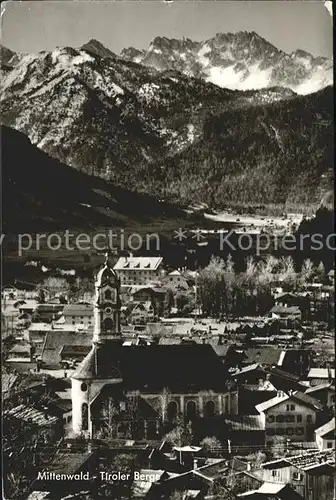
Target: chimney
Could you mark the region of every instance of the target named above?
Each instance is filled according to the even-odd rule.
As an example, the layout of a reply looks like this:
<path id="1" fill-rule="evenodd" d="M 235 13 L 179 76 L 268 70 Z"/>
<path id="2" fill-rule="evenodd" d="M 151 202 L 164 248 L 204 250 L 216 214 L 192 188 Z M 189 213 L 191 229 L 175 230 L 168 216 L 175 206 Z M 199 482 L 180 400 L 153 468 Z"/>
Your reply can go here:
<path id="1" fill-rule="evenodd" d="M 247 462 L 247 471 L 251 471 L 251 462 Z"/>
<path id="2" fill-rule="evenodd" d="M 193 461 L 193 468 L 195 471 L 198 467 L 198 461 L 199 460 L 195 459 Z"/>

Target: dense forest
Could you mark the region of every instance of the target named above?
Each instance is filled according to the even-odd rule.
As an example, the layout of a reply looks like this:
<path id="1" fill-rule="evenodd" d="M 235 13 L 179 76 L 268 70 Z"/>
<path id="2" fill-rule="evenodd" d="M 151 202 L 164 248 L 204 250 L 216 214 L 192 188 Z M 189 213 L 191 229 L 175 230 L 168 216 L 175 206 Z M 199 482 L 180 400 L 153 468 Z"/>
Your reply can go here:
<path id="1" fill-rule="evenodd" d="M 331 115 L 332 109 L 332 89 L 328 88 L 315 94 L 262 106 L 231 110 L 216 116 L 209 116 L 204 125 L 202 138 L 180 154 L 166 161 L 161 169 L 154 172 L 155 179 L 160 179 L 166 194 L 191 201 L 196 199 L 218 207 L 232 203 L 273 203 L 277 204 L 296 203 L 308 204 L 320 201 L 326 190 L 332 186 L 333 144 L 333 135 Z"/>

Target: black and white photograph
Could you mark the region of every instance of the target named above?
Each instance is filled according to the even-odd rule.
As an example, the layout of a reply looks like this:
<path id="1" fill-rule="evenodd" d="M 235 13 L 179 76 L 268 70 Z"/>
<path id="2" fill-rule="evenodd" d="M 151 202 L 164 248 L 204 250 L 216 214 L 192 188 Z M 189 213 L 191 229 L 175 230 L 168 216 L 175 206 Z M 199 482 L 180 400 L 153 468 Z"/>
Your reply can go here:
<path id="1" fill-rule="evenodd" d="M 2 493 L 7 500 L 336 500 L 335 463 L 335 290 L 334 165 L 333 2 L 321 0 L 101 0 L 9 1 L 1 2 L 0 78 L 1 156 L 1 281 Z"/>

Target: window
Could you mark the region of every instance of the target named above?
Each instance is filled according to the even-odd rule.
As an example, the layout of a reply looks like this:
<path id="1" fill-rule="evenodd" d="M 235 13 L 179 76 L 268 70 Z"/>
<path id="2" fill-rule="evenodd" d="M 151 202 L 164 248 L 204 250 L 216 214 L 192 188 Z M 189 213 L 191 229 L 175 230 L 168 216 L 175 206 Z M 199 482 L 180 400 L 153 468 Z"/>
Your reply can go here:
<path id="1" fill-rule="evenodd" d="M 189 401 L 187 404 L 186 409 L 186 413 L 187 421 L 193 420 L 196 417 L 197 413 L 197 407 L 195 401 Z"/>
<path id="2" fill-rule="evenodd" d="M 333 442 L 328 441 L 327 444 L 327 448 L 332 448 L 333 446 Z"/>
<path id="3" fill-rule="evenodd" d="M 215 403 L 212 401 L 208 401 L 205 406 L 205 414 L 207 417 L 211 417 L 214 416 L 215 412 Z"/>
<path id="4" fill-rule="evenodd" d="M 104 319 L 103 323 L 103 327 L 105 331 L 113 330 L 114 324 L 113 325 L 113 320 L 111 318 L 108 318 Z"/>
<path id="5" fill-rule="evenodd" d="M 304 434 L 304 430 L 303 427 L 297 427 L 296 430 L 296 434 L 298 435 L 302 435 Z"/>
<path id="6" fill-rule="evenodd" d="M 293 479 L 296 481 L 301 481 L 302 479 L 302 474 L 298 473 L 299 472 L 294 472 L 293 475 Z"/>
<path id="7" fill-rule="evenodd" d="M 290 411 L 290 406 L 288 403 L 286 406 L 286 410 L 289 411 Z"/>
<path id="8" fill-rule="evenodd" d="M 283 423 L 285 419 L 284 416 L 285 415 L 277 415 L 276 418 L 276 422 Z"/>
<path id="9" fill-rule="evenodd" d="M 112 297 L 111 290 L 106 290 L 105 293 L 105 300 L 111 300 Z"/>
<path id="10" fill-rule="evenodd" d="M 279 471 L 277 470 L 272 470 L 272 477 L 279 477 L 280 475 Z"/>
<path id="11" fill-rule="evenodd" d="M 67 417 L 67 423 L 70 423 L 72 418 L 71 415 Z"/>
<path id="12" fill-rule="evenodd" d="M 312 416 L 313 415 L 309 414 L 307 416 L 307 423 L 312 423 L 313 419 L 312 420 Z"/>
<path id="13" fill-rule="evenodd" d="M 88 430 L 88 405 L 85 403 L 83 403 L 82 406 L 82 429 L 84 430 Z"/>
<path id="14" fill-rule="evenodd" d="M 81 391 L 84 392 L 87 390 L 87 384 L 83 382 L 81 385 Z"/>
<path id="15" fill-rule="evenodd" d="M 295 422 L 295 415 L 286 415 L 285 418 L 285 422 Z"/>
<path id="16" fill-rule="evenodd" d="M 283 428 L 276 428 L 276 434 L 282 436 L 280 435 L 284 435 L 285 431 L 284 433 L 285 429 Z"/>
<path id="17" fill-rule="evenodd" d="M 293 404 L 290 405 L 290 410 L 293 411 L 295 410 L 295 405 Z"/>
<path id="18" fill-rule="evenodd" d="M 286 435 L 293 435 L 293 429 L 291 427 L 287 427 L 286 430 Z"/>
<path id="19" fill-rule="evenodd" d="M 333 394 L 331 397 L 331 402 L 334 403 L 335 403 L 335 397 Z"/>
<path id="20" fill-rule="evenodd" d="M 302 415 L 298 414 L 297 417 L 297 422 L 300 423 L 302 422 Z"/>
<path id="21" fill-rule="evenodd" d="M 168 403 L 167 412 L 168 420 L 173 420 L 176 416 L 178 411 L 178 407 L 177 402 L 173 401 L 171 401 Z"/>
<path id="22" fill-rule="evenodd" d="M 266 430 L 266 435 L 271 436 L 275 435 L 275 429 L 271 428 L 267 429 Z"/>

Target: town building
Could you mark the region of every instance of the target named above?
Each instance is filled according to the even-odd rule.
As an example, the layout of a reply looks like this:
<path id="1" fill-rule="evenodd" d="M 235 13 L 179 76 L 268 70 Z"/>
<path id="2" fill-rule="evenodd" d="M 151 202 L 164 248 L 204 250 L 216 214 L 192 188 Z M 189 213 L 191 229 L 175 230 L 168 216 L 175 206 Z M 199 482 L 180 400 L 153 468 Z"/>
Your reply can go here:
<path id="1" fill-rule="evenodd" d="M 335 408 L 335 385 L 330 382 L 323 384 L 314 386 L 307 388 L 306 393 L 311 396 L 318 400 L 324 405 L 329 408 Z"/>
<path id="2" fill-rule="evenodd" d="M 122 317 L 122 323 L 132 325 L 144 325 L 149 322 L 153 322 L 155 317 L 155 313 L 153 305 L 150 301 L 142 302 L 136 302 L 132 301 L 128 305 L 123 307 L 121 311 Z"/>
<path id="3" fill-rule="evenodd" d="M 186 291 L 189 289 L 189 285 L 186 278 L 184 276 L 179 270 L 175 270 L 168 273 L 165 277 L 163 281 L 165 285 L 173 289 L 174 290 L 182 290 Z"/>
<path id="4" fill-rule="evenodd" d="M 331 269 L 328 273 L 327 275 L 331 285 L 334 286 L 335 286 L 335 270 L 333 269 Z"/>
<path id="5" fill-rule="evenodd" d="M 285 306 L 275 305 L 270 311 L 272 318 L 279 319 L 280 322 L 285 325 L 288 326 L 292 325 L 296 323 L 301 323 L 302 319 L 302 313 L 299 306 Z"/>
<path id="6" fill-rule="evenodd" d="M 309 317 L 309 307 L 310 303 L 308 298 L 303 296 L 298 295 L 293 293 L 282 293 L 275 297 L 274 301 L 276 306 L 284 308 L 289 307 L 298 307 L 302 314 L 302 319 L 305 320 Z"/>
<path id="7" fill-rule="evenodd" d="M 315 430 L 316 442 L 319 450 L 322 451 L 333 448 L 335 448 L 335 416 L 330 421 Z"/>
<path id="8" fill-rule="evenodd" d="M 50 322 L 59 319 L 61 315 L 64 308 L 64 304 L 56 303 L 44 303 L 42 304 L 38 304 L 34 310 L 32 317 L 32 322 Z"/>
<path id="9" fill-rule="evenodd" d="M 294 441 L 311 441 L 313 436 L 313 430 L 319 421 L 319 417 L 323 410 L 323 405 L 318 401 L 297 390 L 289 395 L 279 391 L 276 397 L 257 405 L 256 408 L 264 420 L 266 434 L 265 438 L 267 446 L 271 446 L 277 438 L 286 439 L 290 439 Z"/>
<path id="10" fill-rule="evenodd" d="M 69 304 L 64 306 L 63 312 L 63 316 L 66 324 L 70 324 L 74 325 L 78 324 L 90 327 L 93 325 L 93 307 L 89 304 L 78 303 L 76 304 Z"/>
<path id="11" fill-rule="evenodd" d="M 290 485 L 306 500 L 334 500 L 334 483 L 333 478 L 335 466 L 335 450 L 331 449 L 323 452 L 309 450 L 299 455 L 288 456 L 265 463 L 261 465 L 261 476 L 263 480 L 275 484 L 281 483 Z"/>
<path id="12" fill-rule="evenodd" d="M 307 378 L 307 379 L 312 387 L 313 386 L 323 385 L 328 382 L 335 384 L 335 369 L 333 368 L 311 368 L 309 371 Z"/>
<path id="13" fill-rule="evenodd" d="M 120 257 L 114 267 L 114 269 L 118 274 L 121 285 L 146 285 L 151 282 L 156 282 L 160 281 L 163 275 L 162 273 L 163 269 L 162 265 L 163 257 Z"/>

